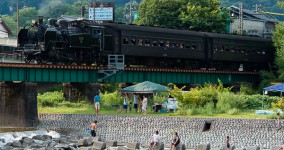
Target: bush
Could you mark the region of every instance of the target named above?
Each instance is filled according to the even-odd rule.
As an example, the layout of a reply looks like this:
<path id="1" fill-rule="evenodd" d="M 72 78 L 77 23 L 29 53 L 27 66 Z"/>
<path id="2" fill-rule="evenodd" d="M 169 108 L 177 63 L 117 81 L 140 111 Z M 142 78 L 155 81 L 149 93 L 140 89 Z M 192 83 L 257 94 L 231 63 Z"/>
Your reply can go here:
<path id="1" fill-rule="evenodd" d="M 271 108 L 271 104 L 277 102 L 279 99 L 280 98 L 276 96 L 272 96 L 256 94 L 254 95 L 241 95 L 242 98 L 245 99 L 247 107 L 245 108 L 248 109 L 262 109 L 262 101 L 264 104 L 264 109 L 268 109 Z"/>
<path id="2" fill-rule="evenodd" d="M 218 93 L 217 103 L 216 108 L 217 108 L 217 112 L 221 113 L 225 113 L 229 110 L 234 108 L 241 109 L 245 109 L 246 107 L 246 99 L 243 99 L 241 95 L 235 95 L 234 93 L 228 92 L 221 92 L 223 93 Z"/>
<path id="3" fill-rule="evenodd" d="M 59 103 L 61 103 L 65 101 L 65 99 L 64 99 L 62 91 L 56 91 L 52 92 L 48 92 L 41 94 L 39 94 L 37 95 L 38 103 L 39 106 L 48 107 L 54 107 L 59 105 Z"/>
<path id="4" fill-rule="evenodd" d="M 228 110 L 227 114 L 228 113 L 230 115 L 235 115 L 239 114 L 240 110 L 236 108 L 235 108 Z"/>
<path id="5" fill-rule="evenodd" d="M 120 93 L 121 92 L 116 91 L 112 93 L 108 93 L 100 94 L 102 103 L 103 104 L 106 106 L 120 105 L 124 104 L 123 103 L 124 98 L 123 97 Z"/>
<path id="6" fill-rule="evenodd" d="M 271 106 L 272 104 L 272 108 L 279 108 L 283 110 L 284 108 L 284 98 L 280 98 L 278 101 L 279 102 L 272 102 Z"/>

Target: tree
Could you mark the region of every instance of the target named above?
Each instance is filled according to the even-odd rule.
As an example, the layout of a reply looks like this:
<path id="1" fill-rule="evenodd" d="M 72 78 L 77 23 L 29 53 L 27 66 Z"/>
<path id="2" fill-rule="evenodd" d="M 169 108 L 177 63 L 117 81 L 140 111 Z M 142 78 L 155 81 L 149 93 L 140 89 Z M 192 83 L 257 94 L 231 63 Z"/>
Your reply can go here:
<path id="1" fill-rule="evenodd" d="M 156 26 L 173 27 L 178 27 L 181 25 L 181 21 L 178 17 L 180 14 L 180 9 L 184 3 L 183 1 L 179 0 L 143 0 L 139 6 L 138 13 L 139 17 L 135 23 L 139 24 Z"/>
<path id="2" fill-rule="evenodd" d="M 275 62 L 278 68 L 278 72 L 279 74 L 278 78 L 283 80 L 284 76 L 284 43 L 283 45 L 284 41 L 284 23 L 280 22 L 282 23 L 277 24 L 275 30 L 273 34 L 274 38 L 273 37 L 273 42 L 276 49 Z"/>
<path id="3" fill-rule="evenodd" d="M 57 18 L 66 13 L 67 11 L 66 5 L 61 1 L 59 0 L 53 0 L 51 1 L 50 1 L 45 5 L 41 8 L 39 10 L 39 15 L 50 18 Z"/>
<path id="4" fill-rule="evenodd" d="M 16 21 L 10 16 L 6 15 L 1 15 L 1 19 L 3 19 L 9 28 L 12 32 L 13 35 L 16 35 L 17 25 Z"/>
<path id="5" fill-rule="evenodd" d="M 179 16 L 185 26 L 191 29 L 199 31 L 220 32 L 224 32 L 225 30 L 227 18 L 229 18 L 229 13 L 227 9 L 221 10 L 220 8 L 220 4 L 221 4 L 219 0 L 190 0 L 184 8 L 182 8 L 182 12 L 181 12 L 180 16 Z"/>
<path id="6" fill-rule="evenodd" d="M 225 27 L 228 21 L 229 15 L 229 11 L 226 9 L 220 9 L 220 1 L 218 0 L 158 0 L 143 0 L 140 5 L 138 11 L 139 17 L 136 23 L 139 24 L 158 26 L 170 27 L 177 28 L 182 28 L 205 31 L 223 32 L 225 31 Z"/>
<path id="7" fill-rule="evenodd" d="M 37 12 L 36 8 L 34 7 L 25 7 L 27 8 L 20 9 L 19 12 L 19 22 L 20 20 L 19 24 L 20 28 L 25 26 L 27 25 L 31 25 L 32 21 L 33 20 L 37 20 L 38 13 Z M 14 13 L 13 17 L 16 21 L 17 15 L 18 14 L 15 14 Z"/>

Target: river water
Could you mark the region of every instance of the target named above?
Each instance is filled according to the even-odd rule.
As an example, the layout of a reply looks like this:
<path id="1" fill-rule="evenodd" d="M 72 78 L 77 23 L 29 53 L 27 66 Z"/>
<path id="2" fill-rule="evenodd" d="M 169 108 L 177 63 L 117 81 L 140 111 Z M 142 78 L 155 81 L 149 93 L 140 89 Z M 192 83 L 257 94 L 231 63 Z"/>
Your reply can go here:
<path id="1" fill-rule="evenodd" d="M 60 134 L 54 131 L 41 130 L 27 129 L 8 128 L 0 128 L 0 148 L 7 144 L 7 143 L 12 142 L 16 140 L 21 140 L 23 136 L 24 137 L 27 137 L 32 138 L 33 136 L 40 135 L 49 135 L 53 137 L 51 138 L 60 138 Z M 35 139 L 35 142 L 39 142 L 41 141 L 36 141 Z M 28 131 L 29 130 L 31 131 Z"/>

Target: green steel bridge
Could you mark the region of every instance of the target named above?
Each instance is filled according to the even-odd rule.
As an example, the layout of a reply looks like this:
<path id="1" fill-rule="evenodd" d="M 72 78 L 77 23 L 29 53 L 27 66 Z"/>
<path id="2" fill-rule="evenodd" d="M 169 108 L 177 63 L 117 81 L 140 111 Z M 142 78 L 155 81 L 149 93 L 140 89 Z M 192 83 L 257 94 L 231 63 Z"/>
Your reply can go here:
<path id="1" fill-rule="evenodd" d="M 0 81 L 12 81 L 35 82 L 78 82 L 82 83 L 103 82 L 137 82 L 150 81 L 158 83 L 164 83 L 187 84 L 202 84 L 206 82 L 209 83 L 218 83 L 218 78 L 225 84 L 232 84 L 240 82 L 255 82 L 259 81 L 259 76 L 258 72 L 241 72 L 237 71 L 195 70 L 166 69 L 152 68 L 125 68 L 122 70 L 109 70 L 103 67 L 87 66 L 54 65 L 47 64 L 43 65 L 37 64 L 9 63 L 0 63 Z"/>

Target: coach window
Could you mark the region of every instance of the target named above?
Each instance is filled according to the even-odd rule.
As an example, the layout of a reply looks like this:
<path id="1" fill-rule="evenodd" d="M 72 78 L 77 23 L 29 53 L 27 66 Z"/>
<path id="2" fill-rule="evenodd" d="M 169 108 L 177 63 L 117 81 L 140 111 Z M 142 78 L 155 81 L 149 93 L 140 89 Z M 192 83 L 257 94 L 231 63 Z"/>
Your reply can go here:
<path id="1" fill-rule="evenodd" d="M 183 43 L 179 43 L 179 48 L 184 48 L 184 44 Z"/>
<path id="2" fill-rule="evenodd" d="M 251 52 L 252 54 L 256 54 L 256 50 L 252 50 Z"/>
<path id="3" fill-rule="evenodd" d="M 145 46 L 150 46 L 150 40 L 145 40 Z"/>
<path id="4" fill-rule="evenodd" d="M 157 41 L 152 41 L 152 46 L 158 46 Z"/>
<path id="5" fill-rule="evenodd" d="M 196 44 L 192 44 L 191 47 L 192 50 L 196 50 L 197 48 Z"/>
<path id="6" fill-rule="evenodd" d="M 143 40 L 141 39 L 138 40 L 138 45 L 143 45 Z"/>
<path id="7" fill-rule="evenodd" d="M 166 47 L 170 47 L 170 42 L 168 41 L 166 41 Z"/>
<path id="8" fill-rule="evenodd" d="M 225 47 L 224 49 L 224 46 L 221 46 L 220 51 L 224 51 Z"/>
<path id="9" fill-rule="evenodd" d="M 262 50 L 262 54 L 266 54 L 266 50 Z"/>
<path id="10" fill-rule="evenodd" d="M 236 52 L 240 52 L 240 49 L 236 49 Z"/>
<path id="11" fill-rule="evenodd" d="M 171 42 L 170 47 L 175 48 L 176 48 L 176 43 L 172 43 Z"/>
<path id="12" fill-rule="evenodd" d="M 164 41 L 159 41 L 159 45 L 160 47 L 164 47 L 165 46 Z"/>
<path id="13" fill-rule="evenodd" d="M 189 44 L 185 44 L 185 48 L 188 49 L 192 48 L 191 47 L 191 45 Z"/>
<path id="14" fill-rule="evenodd" d="M 261 50 L 259 49 L 257 49 L 257 54 L 261 54 Z"/>
<path id="15" fill-rule="evenodd" d="M 123 44 L 129 44 L 128 38 L 123 38 Z"/>
<path id="16" fill-rule="evenodd" d="M 136 40 L 137 39 L 133 38 L 131 40 L 131 45 L 136 45 Z"/>
<path id="17" fill-rule="evenodd" d="M 241 52 L 244 53 L 246 52 L 246 49 L 242 49 Z"/>

